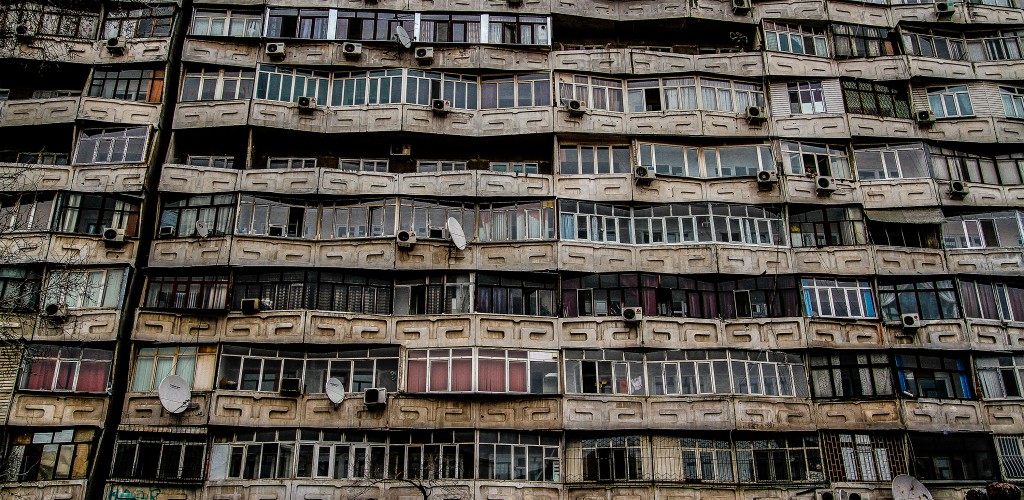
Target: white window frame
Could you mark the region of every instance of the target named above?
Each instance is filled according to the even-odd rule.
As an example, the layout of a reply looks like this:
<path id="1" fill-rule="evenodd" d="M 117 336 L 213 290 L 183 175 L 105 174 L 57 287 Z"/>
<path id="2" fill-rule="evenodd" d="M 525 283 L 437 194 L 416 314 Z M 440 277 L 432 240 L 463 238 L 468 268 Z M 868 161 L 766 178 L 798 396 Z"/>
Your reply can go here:
<path id="1" fill-rule="evenodd" d="M 188 383 L 190 388 L 193 386 L 199 355 L 197 346 L 162 346 L 142 347 L 137 350 L 133 358 L 132 369 L 132 380 L 129 392 L 136 392 L 149 393 L 156 390 L 164 377 L 171 374 L 180 376 Z M 139 363 L 145 360 L 150 360 L 150 367 L 146 369 Z M 161 365 L 162 361 L 170 364 L 164 369 Z M 185 368 L 188 364 L 187 360 L 191 360 L 191 368 Z"/>
<path id="2" fill-rule="evenodd" d="M 342 171 L 359 172 L 373 172 L 384 173 L 388 172 L 389 166 L 389 159 L 370 159 L 362 158 L 358 159 L 346 158 L 338 158 L 338 166 Z M 344 165 L 347 164 L 355 164 L 355 169 L 348 168 Z"/>
<path id="3" fill-rule="evenodd" d="M 828 37 L 826 28 L 822 28 L 792 24 L 764 21 L 765 44 L 766 50 L 808 56 L 829 57 Z M 807 43 L 808 39 L 812 42 L 809 46 Z"/>
<path id="4" fill-rule="evenodd" d="M 62 271 L 52 273 L 48 276 L 47 283 L 48 296 L 45 300 L 45 304 L 54 303 L 65 305 L 70 309 L 109 308 L 118 308 L 122 306 L 124 290 L 127 282 L 128 269 L 109 268 L 111 269 L 97 269 Z"/>
<path id="5" fill-rule="evenodd" d="M 1024 119 L 1024 88 L 999 86 L 1000 94 L 1003 104 L 1005 115 L 1010 118 Z"/>
<path id="6" fill-rule="evenodd" d="M 539 174 L 539 162 L 490 162 L 489 167 L 491 172 L 499 172 L 521 174 Z"/>
<path id="7" fill-rule="evenodd" d="M 261 37 L 264 23 L 262 12 L 254 11 L 220 10 L 213 10 L 196 8 L 194 12 L 189 32 L 190 36 L 246 37 Z M 232 25 L 236 22 L 242 23 L 242 34 L 232 34 Z M 207 29 L 203 32 L 197 32 L 197 26 L 200 20 L 206 20 Z M 222 23 L 220 33 L 214 32 L 214 23 L 218 20 Z"/>
<path id="8" fill-rule="evenodd" d="M 95 129 L 87 129 L 80 132 L 77 140 L 72 164 L 78 165 L 131 164 L 145 163 L 148 156 L 149 127 L 145 126 L 135 127 Z M 131 150 L 133 144 L 137 146 L 141 141 L 141 157 L 137 159 L 130 159 L 126 158 Z M 96 142 L 88 159 L 82 157 L 85 153 L 84 145 L 85 141 Z M 106 161 L 100 159 L 98 155 L 102 151 L 106 153 Z M 118 151 L 114 147 L 120 142 L 124 143 Z M 121 160 L 111 161 L 116 155 L 120 156 Z M 98 133 L 91 137 L 87 137 L 86 133 Z"/>
<path id="9" fill-rule="evenodd" d="M 417 173 L 437 173 L 458 172 L 467 171 L 467 161 L 453 160 L 417 160 Z"/>
<path id="10" fill-rule="evenodd" d="M 317 158 L 313 157 L 268 157 L 266 169 L 283 170 L 308 169 L 316 168 L 317 164 Z M 276 167 L 270 166 L 275 162 L 284 162 L 288 165 L 284 167 Z"/>
<path id="11" fill-rule="evenodd" d="M 795 115 L 806 114 L 820 114 L 829 112 L 824 95 L 823 81 L 800 81 L 798 82 L 791 82 L 787 84 L 788 99 L 791 113 Z"/>
<path id="12" fill-rule="evenodd" d="M 974 117 L 974 112 L 973 105 L 970 98 L 969 87 L 966 85 L 958 85 L 942 87 L 929 87 L 927 91 L 929 106 L 938 119 L 947 118 Z"/>
<path id="13" fill-rule="evenodd" d="M 859 280 L 855 278 L 803 278 L 801 282 L 801 292 L 805 312 L 809 317 L 822 318 L 868 319 L 877 319 L 878 307 L 870 282 L 866 280 Z M 836 294 L 841 294 L 847 306 L 849 315 L 839 315 L 835 314 Z M 840 285 L 840 282 L 853 282 L 853 286 Z M 856 304 L 858 311 L 852 311 L 851 304 Z M 822 307 L 827 302 L 827 315 Z M 865 293 L 869 298 L 865 300 Z"/>

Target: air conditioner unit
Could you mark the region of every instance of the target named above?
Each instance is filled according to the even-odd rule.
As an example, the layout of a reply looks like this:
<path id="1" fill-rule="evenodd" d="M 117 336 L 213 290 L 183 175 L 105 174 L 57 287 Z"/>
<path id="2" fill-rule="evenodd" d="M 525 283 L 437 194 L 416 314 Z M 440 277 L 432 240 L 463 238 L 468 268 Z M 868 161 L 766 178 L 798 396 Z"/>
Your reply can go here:
<path id="1" fill-rule="evenodd" d="M 115 55 L 123 55 L 126 48 L 126 44 L 124 38 L 120 37 L 113 37 L 106 40 L 106 49 L 110 54 Z"/>
<path id="2" fill-rule="evenodd" d="M 817 176 L 815 179 L 815 186 L 819 195 L 830 195 L 838 189 L 834 178 L 826 176 Z"/>
<path id="3" fill-rule="evenodd" d="M 969 188 L 966 182 L 959 180 L 954 180 L 950 182 L 948 193 L 952 198 L 957 199 L 962 199 L 966 197 L 969 193 Z"/>
<path id="4" fill-rule="evenodd" d="M 282 378 L 280 386 L 279 393 L 283 395 L 301 395 L 301 379 L 297 378 Z"/>
<path id="5" fill-rule="evenodd" d="M 316 101 L 315 97 L 301 96 L 297 98 L 297 104 L 300 111 L 313 111 L 317 109 Z"/>
<path id="6" fill-rule="evenodd" d="M 420 47 L 415 49 L 415 57 L 416 61 L 420 64 L 427 65 L 432 64 L 434 59 L 434 49 L 431 47 Z"/>
<path id="7" fill-rule="evenodd" d="M 123 244 L 125 241 L 125 230 L 117 228 L 104 228 L 102 232 L 102 239 L 104 243 L 111 244 Z"/>
<path id="8" fill-rule="evenodd" d="M 264 51 L 265 55 L 273 59 L 280 59 L 285 56 L 286 48 L 286 44 L 279 42 L 275 42 L 271 43 L 266 43 Z"/>
<path id="9" fill-rule="evenodd" d="M 30 42 L 34 38 L 35 34 L 34 30 L 27 25 L 22 24 L 15 26 L 15 35 L 16 39 L 20 42 Z"/>
<path id="10" fill-rule="evenodd" d="M 176 235 L 176 226 L 160 226 L 157 234 L 161 237 L 172 237 Z"/>
<path id="11" fill-rule="evenodd" d="M 640 322 L 643 318 L 643 312 L 642 307 L 627 307 L 622 310 L 622 318 L 625 322 L 629 323 L 633 323 Z"/>
<path id="12" fill-rule="evenodd" d="M 919 110 L 915 112 L 916 123 L 920 126 L 929 126 L 935 123 L 936 119 L 936 115 L 932 110 L 928 109 L 929 110 Z"/>
<path id="13" fill-rule="evenodd" d="M 250 315 L 256 314 L 262 310 L 262 305 L 260 299 L 252 298 L 247 298 L 241 300 L 241 311 L 243 314 Z"/>
<path id="14" fill-rule="evenodd" d="M 732 10 L 735 15 L 745 15 L 750 12 L 751 8 L 751 4 L 750 0 L 732 0 Z"/>
<path id="15" fill-rule="evenodd" d="M 654 166 L 638 166 L 634 168 L 634 181 L 639 184 L 645 184 L 649 183 L 654 180 L 656 174 Z"/>
<path id="16" fill-rule="evenodd" d="M 359 43 L 349 42 L 344 43 L 342 48 L 343 54 L 346 59 L 359 59 L 362 54 L 362 44 Z"/>
<path id="17" fill-rule="evenodd" d="M 364 395 L 364 404 L 368 406 L 377 406 L 386 405 L 387 401 L 387 392 L 385 388 L 370 388 L 365 390 Z"/>
<path id="18" fill-rule="evenodd" d="M 451 105 L 450 101 L 441 99 L 433 99 L 431 102 L 431 107 L 434 113 L 440 115 L 447 114 L 451 109 Z"/>
<path id="19" fill-rule="evenodd" d="M 915 330 L 921 327 L 921 322 L 919 314 L 913 313 L 907 313 L 901 315 L 901 327 L 905 330 Z"/>
<path id="20" fill-rule="evenodd" d="M 406 249 L 410 248 L 417 242 L 417 238 L 415 232 L 410 231 L 406 230 L 400 230 L 396 235 L 396 240 L 398 248 Z"/>
<path id="21" fill-rule="evenodd" d="M 55 303 L 51 303 L 46 305 L 43 309 L 43 315 L 51 319 L 62 319 L 67 317 L 68 313 L 68 308 L 66 304 Z"/>
<path id="22" fill-rule="evenodd" d="M 566 104 L 566 108 L 570 115 L 576 116 L 580 116 L 584 115 L 587 111 L 587 105 L 585 101 L 575 99 L 571 99 Z"/>
<path id="23" fill-rule="evenodd" d="M 748 106 L 746 110 L 745 117 L 748 123 L 753 125 L 765 123 L 767 119 L 765 108 L 760 106 Z"/>
<path id="24" fill-rule="evenodd" d="M 390 156 L 411 156 L 411 144 L 392 144 L 390 150 Z"/>
<path id="25" fill-rule="evenodd" d="M 445 227 L 437 226 L 429 226 L 428 228 L 427 237 L 431 239 L 447 239 L 447 231 Z"/>
<path id="26" fill-rule="evenodd" d="M 939 1 L 935 3 L 935 9 L 936 13 L 940 16 L 950 16 L 954 14 L 956 9 L 955 2 L 951 1 Z"/>
<path id="27" fill-rule="evenodd" d="M 778 184 L 779 180 L 778 172 L 774 171 L 766 171 L 758 171 L 756 178 L 759 189 L 766 190 L 772 189 L 774 185 Z"/>

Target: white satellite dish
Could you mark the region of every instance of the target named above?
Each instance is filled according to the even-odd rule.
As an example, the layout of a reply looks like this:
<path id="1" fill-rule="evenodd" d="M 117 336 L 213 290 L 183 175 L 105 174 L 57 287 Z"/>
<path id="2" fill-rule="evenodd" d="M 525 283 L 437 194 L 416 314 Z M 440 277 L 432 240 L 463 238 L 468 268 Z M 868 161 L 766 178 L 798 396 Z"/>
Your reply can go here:
<path id="1" fill-rule="evenodd" d="M 465 232 L 461 224 L 454 217 L 449 217 L 447 220 L 446 225 L 452 244 L 460 251 L 466 249 L 467 243 Z"/>
<path id="2" fill-rule="evenodd" d="M 191 391 L 189 387 L 189 383 L 179 376 L 175 375 L 168 375 L 163 378 L 158 387 L 158 394 L 160 402 L 166 411 L 173 414 L 179 414 L 185 411 L 189 406 L 191 402 Z"/>
<path id="3" fill-rule="evenodd" d="M 929 491 L 919 480 L 912 476 L 904 474 L 896 477 L 892 482 L 893 500 L 933 500 L 933 496 Z"/>
<path id="4" fill-rule="evenodd" d="M 332 377 L 327 380 L 325 386 L 325 391 L 329 400 L 335 404 L 339 404 L 344 400 L 346 392 L 343 382 L 338 377 Z"/>
<path id="5" fill-rule="evenodd" d="M 411 46 L 411 38 L 407 31 L 404 27 L 400 26 L 396 26 L 395 30 L 394 39 L 399 44 L 404 48 L 409 49 Z"/>
<path id="6" fill-rule="evenodd" d="M 195 226 L 196 231 L 197 235 L 203 238 L 208 237 L 210 233 L 208 226 L 204 222 L 200 221 L 196 221 Z"/>

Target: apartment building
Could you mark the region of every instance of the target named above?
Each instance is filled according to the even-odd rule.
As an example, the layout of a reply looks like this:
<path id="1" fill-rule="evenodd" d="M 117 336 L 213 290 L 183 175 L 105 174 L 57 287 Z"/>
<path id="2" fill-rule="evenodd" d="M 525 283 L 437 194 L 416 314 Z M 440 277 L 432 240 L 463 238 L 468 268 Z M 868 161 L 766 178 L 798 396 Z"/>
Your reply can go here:
<path id="1" fill-rule="evenodd" d="M 8 354 L 0 367 L 0 497 L 23 499 L 574 499 L 887 500 L 894 476 L 911 474 L 924 482 L 938 500 L 957 499 L 992 480 L 1024 482 L 1024 8 L 1014 0 L 939 2 L 811 0 L 559 0 L 195 0 L 134 2 L 11 2 L 0 6 L 0 329 Z M 186 397 L 172 401 L 160 387 L 181 381 Z"/>

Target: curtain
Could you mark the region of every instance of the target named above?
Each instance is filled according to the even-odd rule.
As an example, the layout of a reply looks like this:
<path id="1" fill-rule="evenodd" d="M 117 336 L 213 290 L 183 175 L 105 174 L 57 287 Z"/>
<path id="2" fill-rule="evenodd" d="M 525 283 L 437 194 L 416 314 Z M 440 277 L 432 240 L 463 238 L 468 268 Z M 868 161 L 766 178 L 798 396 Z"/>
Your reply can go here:
<path id="1" fill-rule="evenodd" d="M 467 358 L 461 359 L 453 359 L 451 363 L 452 364 L 451 375 L 451 391 L 470 391 L 473 389 L 472 378 L 473 371 L 472 366 L 472 359 Z"/>
<path id="2" fill-rule="evenodd" d="M 481 358 L 478 363 L 478 390 L 481 392 L 506 392 L 505 367 L 505 359 Z M 525 386 L 525 379 L 521 379 L 524 386 Z M 525 387 L 523 387 L 521 392 L 525 392 Z"/>
<path id="3" fill-rule="evenodd" d="M 528 375 L 527 370 L 527 363 L 524 361 L 510 361 L 508 368 L 508 392 L 526 392 Z"/>
<path id="4" fill-rule="evenodd" d="M 444 392 L 448 391 L 448 371 L 449 359 L 443 359 L 441 360 L 430 360 L 430 386 L 429 390 L 432 392 Z"/>
<path id="5" fill-rule="evenodd" d="M 427 373 L 425 360 L 411 360 L 408 362 L 407 375 L 407 390 L 410 392 L 426 392 L 426 375 Z"/>
<path id="6" fill-rule="evenodd" d="M 110 365 L 110 361 L 82 361 L 80 364 L 77 387 L 75 388 L 79 392 L 90 392 L 97 393 L 106 391 Z"/>
<path id="7" fill-rule="evenodd" d="M 51 358 L 33 358 L 30 365 L 27 379 L 23 384 L 23 389 L 46 390 L 50 390 L 53 386 L 54 373 L 57 361 Z"/>

